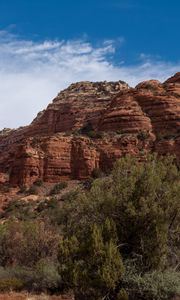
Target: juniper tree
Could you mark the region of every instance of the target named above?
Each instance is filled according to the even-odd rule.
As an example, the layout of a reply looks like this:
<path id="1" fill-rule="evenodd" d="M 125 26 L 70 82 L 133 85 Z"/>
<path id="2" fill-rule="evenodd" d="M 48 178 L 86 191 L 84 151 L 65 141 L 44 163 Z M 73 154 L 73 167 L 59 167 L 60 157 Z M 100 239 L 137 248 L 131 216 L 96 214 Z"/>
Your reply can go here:
<path id="1" fill-rule="evenodd" d="M 85 240 L 78 241 L 75 237 L 64 239 L 60 244 L 59 255 L 60 269 L 65 285 L 69 284 L 69 288 L 73 289 L 75 295 L 75 299 L 81 300 L 90 300 L 109 299 L 115 293 L 124 272 L 124 268 L 121 256 L 118 249 L 116 232 L 113 222 L 107 219 L 104 224 L 100 226 L 93 224 L 90 230 L 89 234 Z"/>

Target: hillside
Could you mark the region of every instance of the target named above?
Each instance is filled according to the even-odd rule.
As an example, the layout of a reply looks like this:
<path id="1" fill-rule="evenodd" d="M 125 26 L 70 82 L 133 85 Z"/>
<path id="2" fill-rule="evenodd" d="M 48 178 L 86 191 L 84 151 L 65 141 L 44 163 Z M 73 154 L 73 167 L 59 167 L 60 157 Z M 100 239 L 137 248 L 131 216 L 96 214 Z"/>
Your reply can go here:
<path id="1" fill-rule="evenodd" d="M 160 154 L 173 154 L 180 158 L 180 73 L 178 73 L 163 83 L 156 80 L 151 80 L 140 83 L 134 88 L 130 88 L 124 81 L 112 82 L 81 82 L 73 84 L 68 88 L 60 93 L 46 109 L 38 114 L 35 120 L 28 126 L 13 130 L 5 129 L 0 134 L 0 182 L 1 186 L 19 187 L 17 186 L 30 186 L 38 180 L 49 183 L 75 179 L 82 180 L 88 178 L 96 168 L 108 173 L 116 160 L 128 153 L 136 156 L 142 159 L 149 152 L 154 151 Z"/>
<path id="2" fill-rule="evenodd" d="M 0 290 L 0 299 L 30 299 L 53 299 L 63 299 L 60 295 L 67 295 L 65 299 L 86 300 L 177 300 L 180 293 L 180 206 L 179 198 L 180 192 L 180 171 L 179 167 L 180 147 L 180 72 L 163 83 L 155 80 L 145 81 L 132 88 L 122 81 L 114 82 L 82 82 L 74 84 L 60 93 L 44 111 L 38 114 L 36 118 L 30 125 L 16 130 L 4 129 L 0 135 Z"/>

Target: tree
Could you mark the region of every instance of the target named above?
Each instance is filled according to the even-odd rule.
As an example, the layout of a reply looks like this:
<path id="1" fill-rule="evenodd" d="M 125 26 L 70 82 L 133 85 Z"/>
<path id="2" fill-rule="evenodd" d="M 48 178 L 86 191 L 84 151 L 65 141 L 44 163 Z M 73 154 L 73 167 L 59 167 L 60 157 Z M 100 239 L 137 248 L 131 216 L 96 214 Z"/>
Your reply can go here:
<path id="1" fill-rule="evenodd" d="M 136 259 L 137 263 L 143 272 L 150 271 L 157 269 L 162 269 L 170 264 L 176 266 L 179 262 L 179 256 L 178 252 L 180 242 L 179 237 L 180 230 L 179 226 L 180 220 L 180 203 L 179 199 L 180 191 L 180 173 L 175 162 L 174 157 L 159 157 L 156 155 L 149 155 L 146 160 L 141 162 L 136 158 L 127 156 L 116 162 L 111 177 L 95 180 L 89 192 L 79 194 L 75 201 L 67 202 L 64 207 L 64 215 L 66 215 L 65 232 L 69 235 L 76 234 L 77 237 L 85 238 L 89 231 L 89 228 L 95 223 L 99 225 L 105 222 L 106 218 L 112 219 L 116 225 L 118 238 L 118 244 L 122 245 L 120 248 L 121 254 L 124 259 Z"/>
<path id="2" fill-rule="evenodd" d="M 85 240 L 84 239 L 79 241 L 74 237 L 62 240 L 59 252 L 60 272 L 66 284 L 69 283 L 69 287 L 74 289 L 75 299 L 81 300 L 87 299 L 87 300 L 110 299 L 111 296 L 115 294 L 124 272 L 123 262 L 117 246 L 117 238 L 115 224 L 111 221 L 108 218 L 102 226 L 93 224 Z"/>
<path id="3" fill-rule="evenodd" d="M 160 268 L 164 268 L 167 264 L 168 252 L 169 243 L 172 237 L 171 230 L 176 227 L 176 223 L 180 216 L 180 204 L 179 200 L 180 190 L 180 173 L 175 163 L 173 157 L 158 157 L 155 155 L 150 155 L 145 162 L 139 163 L 137 159 L 127 157 L 117 162 L 113 171 L 113 190 L 115 194 L 116 202 L 116 211 L 114 217 L 117 227 L 119 236 L 122 242 L 128 244 L 123 250 L 125 256 L 136 256 L 136 258 L 140 258 L 141 266 L 143 265 L 144 270 L 148 271 Z"/>

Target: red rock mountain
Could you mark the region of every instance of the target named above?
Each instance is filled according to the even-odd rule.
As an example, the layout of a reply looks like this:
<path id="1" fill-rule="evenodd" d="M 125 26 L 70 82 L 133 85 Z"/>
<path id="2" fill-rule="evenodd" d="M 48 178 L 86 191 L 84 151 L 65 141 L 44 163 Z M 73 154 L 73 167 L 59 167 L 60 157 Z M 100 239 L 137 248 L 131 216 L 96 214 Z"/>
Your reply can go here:
<path id="1" fill-rule="evenodd" d="M 112 166 L 115 160 L 128 153 L 135 155 L 141 158 L 151 151 L 155 151 L 161 154 L 171 153 L 180 158 L 180 73 L 178 73 L 163 83 L 155 80 L 146 81 L 139 84 L 135 88 L 131 88 L 124 82 L 82 82 L 74 84 L 60 93 L 44 111 L 38 114 L 36 118 L 29 126 L 20 128 L 16 130 L 3 130 L 0 134 L 0 180 L 2 184 L 6 182 L 13 186 L 29 186 L 38 179 L 48 182 L 56 182 L 71 179 L 84 179 L 91 175 L 92 171 L 96 168 L 108 171 Z"/>

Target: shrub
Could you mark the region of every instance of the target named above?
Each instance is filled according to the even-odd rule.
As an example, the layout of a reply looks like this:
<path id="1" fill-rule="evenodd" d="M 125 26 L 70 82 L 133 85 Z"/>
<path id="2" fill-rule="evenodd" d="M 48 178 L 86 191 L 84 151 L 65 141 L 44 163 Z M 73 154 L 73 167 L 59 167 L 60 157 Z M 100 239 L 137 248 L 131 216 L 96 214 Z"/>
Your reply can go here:
<path id="1" fill-rule="evenodd" d="M 39 187 L 43 185 L 43 180 L 41 179 L 39 179 L 35 181 L 34 184 L 35 186 L 39 186 Z"/>
<path id="2" fill-rule="evenodd" d="M 99 132 L 95 131 L 92 125 L 90 124 L 92 123 L 88 123 L 88 124 L 84 126 L 84 127 L 79 130 L 79 134 L 86 135 L 90 138 L 102 138 L 103 136 L 103 132 Z"/>
<path id="3" fill-rule="evenodd" d="M 65 189 L 68 185 L 68 183 L 66 182 L 63 182 L 59 183 L 55 185 L 54 186 L 51 190 L 50 193 L 50 195 L 54 195 L 59 193 L 61 190 Z"/>
<path id="4" fill-rule="evenodd" d="M 127 269 L 126 273 L 123 279 L 123 283 L 129 295 L 129 299 L 145 299 L 149 300 L 153 299 L 156 300 L 160 300 L 171 299 L 176 295 L 180 295 L 180 273 L 172 270 L 159 271 L 157 270 L 153 272 L 142 274 L 138 272 L 134 272 L 130 269 Z"/>
<path id="5" fill-rule="evenodd" d="M 116 134 L 121 135 L 123 134 L 123 131 L 122 130 L 118 130 L 117 129 Z"/>
<path id="6" fill-rule="evenodd" d="M 12 200 L 14 201 L 10 201 L 4 208 L 3 213 L 4 218 L 8 218 L 17 219 L 23 221 L 33 219 L 38 216 L 37 215 L 36 212 L 34 208 L 34 203 L 32 202 L 28 202 L 21 200 Z"/>
<path id="7" fill-rule="evenodd" d="M 39 217 L 44 219 L 45 222 L 49 222 L 55 226 L 60 224 L 61 220 L 61 213 L 62 207 L 61 209 L 60 202 L 55 198 L 52 199 L 40 202 L 37 208 L 37 212 L 39 212 Z"/>
<path id="8" fill-rule="evenodd" d="M 96 168 L 94 169 L 93 170 L 91 174 L 92 178 L 97 179 L 95 178 L 100 178 L 104 176 L 104 173 L 100 170 L 102 169 Z"/>
<path id="9" fill-rule="evenodd" d="M 75 130 L 71 133 L 75 136 L 78 136 L 82 133 L 77 129 Z"/>
<path id="10" fill-rule="evenodd" d="M 81 134 L 88 135 L 88 133 L 94 131 L 92 124 L 90 122 L 88 123 L 83 127 L 79 130 L 80 135 Z"/>
<path id="11" fill-rule="evenodd" d="M 90 190 L 92 186 L 93 182 L 93 178 L 90 178 L 82 182 L 83 189 L 88 190 Z"/>
<path id="12" fill-rule="evenodd" d="M 23 287 L 23 283 L 22 281 L 15 278 L 9 278 L 5 279 L 0 279 L 0 290 L 1 292 L 15 290 L 13 291 L 18 291 L 22 289 Z"/>
<path id="13" fill-rule="evenodd" d="M 122 277 L 124 272 L 124 268 L 121 256 L 118 250 L 117 244 L 116 229 L 114 223 L 110 220 L 107 219 L 103 225 L 99 226 L 95 224 L 91 227 L 89 234 L 85 238 L 78 240 L 75 236 L 68 238 L 62 240 L 59 251 L 60 272 L 62 276 L 62 279 L 65 285 L 69 282 L 69 287 L 73 286 L 75 295 L 75 299 L 81 300 L 88 299 L 86 300 L 106 299 L 102 297 L 109 297 L 114 294 L 119 281 Z"/>
<path id="14" fill-rule="evenodd" d="M 86 133 L 86 135 L 90 138 L 96 138 L 94 139 L 98 138 L 96 139 L 100 138 L 103 138 L 103 133 L 94 131 L 93 130 Z"/>
<path id="15" fill-rule="evenodd" d="M 68 204 L 70 209 L 71 206 L 71 203 L 75 203 L 73 202 L 80 197 L 79 196 L 80 190 L 82 193 L 82 190 L 77 188 L 78 189 L 72 190 L 68 192 L 63 195 L 62 194 L 61 200 Z M 66 213 L 66 210 L 61 209 L 62 214 Z"/>
<path id="16" fill-rule="evenodd" d="M 41 221 L 36 221 L 14 222 L 11 221 L 0 225 L 0 265 L 5 266 L 11 265 L 13 264 L 22 266 L 31 267 L 37 263 L 40 259 L 45 258 L 49 258 L 56 257 L 59 237 L 54 227 L 53 229 Z"/>
<path id="17" fill-rule="evenodd" d="M 123 300 L 131 299 L 156 300 L 162 300 L 169 299 L 180 292 L 179 262 L 180 252 L 180 204 L 179 200 L 180 190 L 180 170 L 175 161 L 174 157 L 159 157 L 155 155 L 149 155 L 144 161 L 139 162 L 138 158 L 126 156 L 115 163 L 113 171 L 109 177 L 99 178 L 91 182 L 91 188 L 84 190 L 80 188 L 63 195 L 64 202 L 62 207 L 57 199 L 43 201 L 34 205 L 39 221 L 10 221 L 0 225 L 0 265 L 4 267 L 5 271 L 0 272 L 0 280 L 18 279 L 23 282 L 25 288 L 32 290 L 56 292 L 62 289 L 73 288 L 75 299 L 82 300 L 116 299 Z M 21 205 L 31 211 L 32 206 L 18 201 L 8 205 L 6 213 L 17 216 L 21 211 Z"/>
<path id="18" fill-rule="evenodd" d="M 60 286 L 61 282 L 61 277 L 58 272 L 57 265 L 57 260 L 56 262 L 49 259 L 40 259 L 36 264 L 36 265 L 30 268 L 18 266 L 14 267 L 9 267 L 4 269 L 0 268 L 0 291 L 16 290 L 25 289 L 30 291 L 45 292 L 49 291 L 50 292 L 56 292 Z"/>
<path id="19" fill-rule="evenodd" d="M 118 300 L 128 300 L 129 298 L 127 293 L 125 289 L 123 288 L 118 292 L 117 299 Z"/>
<path id="20" fill-rule="evenodd" d="M 53 290 L 54 292 L 57 290 L 61 283 L 61 277 L 59 273 L 58 274 L 57 261 L 56 263 L 52 261 L 45 259 L 41 259 L 41 260 L 37 262 L 34 272 L 33 284 L 33 288 L 39 291 L 46 291 L 48 290 L 52 292 Z"/>
<path id="21" fill-rule="evenodd" d="M 149 132 L 144 130 L 141 130 L 138 134 L 137 136 L 139 140 L 140 139 L 142 141 L 147 140 L 149 137 Z"/>
<path id="22" fill-rule="evenodd" d="M 94 223 L 101 224 L 107 217 L 113 219 L 117 228 L 119 243 L 123 245 L 121 248 L 121 253 L 125 259 L 127 258 L 140 257 L 139 263 L 143 272 L 163 268 L 173 263 L 174 268 L 178 262 L 176 258 L 180 255 L 178 253 L 179 243 L 178 234 L 180 233 L 178 224 L 180 220 L 180 205 L 179 201 L 180 187 L 179 181 L 180 177 L 180 172 L 174 162 L 174 158 L 170 157 L 159 157 L 150 155 L 147 160 L 141 163 L 135 158 L 128 156 L 119 160 L 115 165 L 111 177 L 97 180 L 94 183 L 90 191 L 85 193 L 79 193 L 75 200 L 64 204 L 64 215 L 66 215 L 66 230 L 68 234 L 85 237 L 88 233 L 89 227 Z"/>
<path id="23" fill-rule="evenodd" d="M 27 190 L 26 186 L 21 186 L 19 192 L 18 190 L 18 194 L 21 194 L 22 192 L 22 194 L 26 192 Z"/>
<path id="24" fill-rule="evenodd" d="M 38 193 L 38 191 L 37 186 L 33 185 L 25 192 L 29 195 L 37 195 Z"/>

